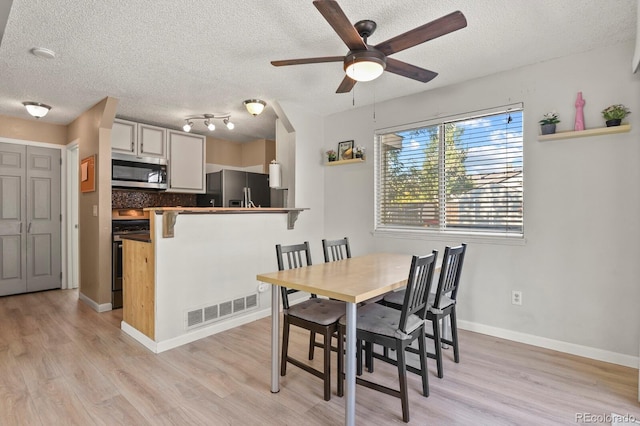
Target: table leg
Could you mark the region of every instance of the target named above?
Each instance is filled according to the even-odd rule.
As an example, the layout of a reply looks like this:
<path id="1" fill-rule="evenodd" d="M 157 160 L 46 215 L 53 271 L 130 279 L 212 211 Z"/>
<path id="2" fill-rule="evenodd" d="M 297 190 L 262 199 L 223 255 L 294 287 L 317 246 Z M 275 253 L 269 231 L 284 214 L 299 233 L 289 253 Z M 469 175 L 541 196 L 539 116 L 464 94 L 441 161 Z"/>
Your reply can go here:
<path id="1" fill-rule="evenodd" d="M 346 363 L 345 380 L 346 384 L 345 389 L 345 425 L 350 426 L 355 426 L 355 406 L 356 370 L 356 303 L 346 303 Z"/>
<path id="2" fill-rule="evenodd" d="M 274 393 L 279 392 L 279 318 L 279 293 L 280 287 L 276 285 L 272 285 L 271 312 L 272 319 L 271 324 L 271 392 Z"/>

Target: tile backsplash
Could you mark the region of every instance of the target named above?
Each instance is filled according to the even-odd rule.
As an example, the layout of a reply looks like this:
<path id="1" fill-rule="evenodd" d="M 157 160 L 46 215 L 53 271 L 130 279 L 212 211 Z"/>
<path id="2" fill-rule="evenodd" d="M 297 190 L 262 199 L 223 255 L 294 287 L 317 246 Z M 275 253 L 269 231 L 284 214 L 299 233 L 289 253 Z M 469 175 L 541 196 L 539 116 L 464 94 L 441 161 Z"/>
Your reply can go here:
<path id="1" fill-rule="evenodd" d="M 112 189 L 112 209 L 138 208 L 153 207 L 173 207 L 177 206 L 188 207 L 194 207 L 198 204 L 196 194 L 189 194 L 145 191 L 127 190 Z"/>

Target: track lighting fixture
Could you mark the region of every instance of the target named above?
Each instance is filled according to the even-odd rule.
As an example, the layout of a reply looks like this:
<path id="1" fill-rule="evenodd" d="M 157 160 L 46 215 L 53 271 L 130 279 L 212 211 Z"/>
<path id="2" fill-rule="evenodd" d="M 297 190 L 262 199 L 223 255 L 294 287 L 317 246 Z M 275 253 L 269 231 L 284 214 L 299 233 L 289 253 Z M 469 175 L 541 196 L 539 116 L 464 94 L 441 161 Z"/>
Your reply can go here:
<path id="1" fill-rule="evenodd" d="M 229 130 L 233 130 L 235 126 L 230 120 L 230 113 L 226 113 L 222 114 L 205 114 L 187 117 L 184 124 L 183 129 L 186 132 L 190 132 L 193 126 L 193 120 L 204 120 L 203 123 L 206 128 L 210 131 L 214 131 L 216 127 L 213 120 L 217 119 L 221 119 L 226 126 Z"/>
<path id="2" fill-rule="evenodd" d="M 244 101 L 244 104 L 248 112 L 254 116 L 256 116 L 260 114 L 264 109 L 266 105 L 266 102 L 258 99 L 250 99 Z"/>

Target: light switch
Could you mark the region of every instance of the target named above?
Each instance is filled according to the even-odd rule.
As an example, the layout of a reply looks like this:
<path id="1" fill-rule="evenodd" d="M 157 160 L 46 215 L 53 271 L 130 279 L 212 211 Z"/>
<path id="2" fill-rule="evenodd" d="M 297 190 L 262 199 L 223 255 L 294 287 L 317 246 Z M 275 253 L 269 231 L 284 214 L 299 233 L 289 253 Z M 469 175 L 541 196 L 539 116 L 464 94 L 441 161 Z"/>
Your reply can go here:
<path id="1" fill-rule="evenodd" d="M 93 205 L 93 216 L 96 217 L 98 216 L 98 207 L 97 205 Z"/>

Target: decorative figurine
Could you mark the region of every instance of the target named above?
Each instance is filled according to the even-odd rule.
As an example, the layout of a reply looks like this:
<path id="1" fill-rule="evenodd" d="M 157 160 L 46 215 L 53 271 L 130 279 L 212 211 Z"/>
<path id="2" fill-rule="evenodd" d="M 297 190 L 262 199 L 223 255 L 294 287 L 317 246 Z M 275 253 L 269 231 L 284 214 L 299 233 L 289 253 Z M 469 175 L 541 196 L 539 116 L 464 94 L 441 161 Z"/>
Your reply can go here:
<path id="1" fill-rule="evenodd" d="M 583 109 L 585 102 L 582 96 L 582 92 L 578 92 L 577 97 L 575 104 L 576 109 L 576 113 L 574 129 L 576 131 L 580 131 L 585 130 L 584 119 Z"/>

